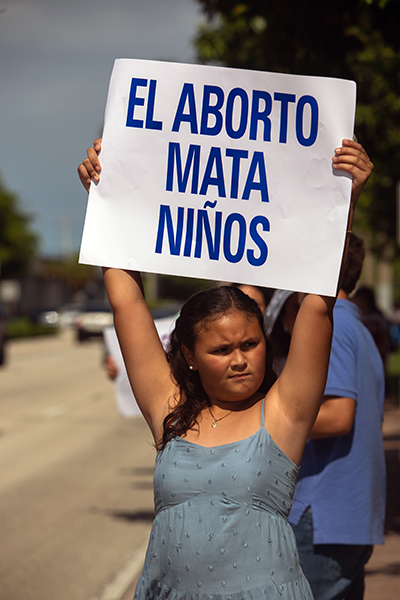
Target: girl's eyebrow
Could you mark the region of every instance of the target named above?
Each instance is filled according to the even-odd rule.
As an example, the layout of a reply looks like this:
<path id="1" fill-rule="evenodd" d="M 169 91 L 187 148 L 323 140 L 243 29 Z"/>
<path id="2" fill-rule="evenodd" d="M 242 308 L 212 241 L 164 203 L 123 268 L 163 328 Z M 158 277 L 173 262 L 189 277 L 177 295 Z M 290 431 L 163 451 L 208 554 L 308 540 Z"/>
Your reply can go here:
<path id="1" fill-rule="evenodd" d="M 232 345 L 231 342 L 222 342 L 220 343 L 210 347 L 210 350 L 214 350 L 218 349 Z M 261 338 L 258 336 L 252 336 L 246 338 L 239 343 L 243 344 L 241 343 L 255 342 Z"/>

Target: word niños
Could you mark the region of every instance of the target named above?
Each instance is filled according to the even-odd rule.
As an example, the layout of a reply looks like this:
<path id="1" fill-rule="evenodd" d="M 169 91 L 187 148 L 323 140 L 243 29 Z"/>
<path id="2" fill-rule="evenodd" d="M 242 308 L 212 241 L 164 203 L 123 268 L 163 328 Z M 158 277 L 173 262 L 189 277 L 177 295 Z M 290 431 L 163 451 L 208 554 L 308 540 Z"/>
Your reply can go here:
<path id="1" fill-rule="evenodd" d="M 183 207 L 177 207 L 176 217 L 173 219 L 170 205 L 160 205 L 155 252 L 161 254 L 163 250 L 164 234 L 167 233 L 168 247 L 170 256 L 178 256 L 200 258 L 207 250 L 209 259 L 219 261 L 222 249 L 223 255 L 228 262 L 236 264 L 242 260 L 244 256 L 249 264 L 256 267 L 261 266 L 266 262 L 268 254 L 268 247 L 259 230 L 269 233 L 270 227 L 269 220 L 263 215 L 257 215 L 247 224 L 245 217 L 239 213 L 230 213 L 223 221 L 223 214 L 220 210 L 215 212 L 213 226 L 211 226 L 209 213 L 204 209 L 198 209 Z M 246 248 L 249 237 L 256 248 Z M 204 206 L 215 208 L 217 202 L 212 203 L 207 201 Z M 205 239 L 206 245 L 206 250 L 203 244 Z"/>

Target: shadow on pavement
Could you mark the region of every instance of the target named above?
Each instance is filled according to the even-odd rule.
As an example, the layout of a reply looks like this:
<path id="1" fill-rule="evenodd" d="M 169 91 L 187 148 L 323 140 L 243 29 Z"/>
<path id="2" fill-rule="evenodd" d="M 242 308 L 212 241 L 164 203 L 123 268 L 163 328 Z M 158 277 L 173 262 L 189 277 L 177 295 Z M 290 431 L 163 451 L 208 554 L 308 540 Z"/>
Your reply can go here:
<path id="1" fill-rule="evenodd" d="M 400 575 L 400 563 L 390 563 L 392 564 L 387 564 L 383 566 L 380 568 L 369 568 L 368 571 L 368 576 L 380 575 L 391 576 L 396 576 Z"/>
<path id="2" fill-rule="evenodd" d="M 145 511 L 134 512 L 124 511 L 103 511 L 108 515 L 118 519 L 124 520 L 129 522 L 142 521 L 151 523 L 154 519 L 154 512 L 150 511 L 149 512 Z"/>

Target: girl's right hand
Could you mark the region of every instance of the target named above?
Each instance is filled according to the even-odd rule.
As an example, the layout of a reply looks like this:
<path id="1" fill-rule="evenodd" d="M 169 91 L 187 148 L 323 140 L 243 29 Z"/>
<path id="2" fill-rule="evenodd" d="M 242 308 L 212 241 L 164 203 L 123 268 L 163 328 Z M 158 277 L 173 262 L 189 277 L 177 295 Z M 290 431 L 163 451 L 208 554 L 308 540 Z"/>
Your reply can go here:
<path id="1" fill-rule="evenodd" d="M 86 191 L 89 192 L 90 187 L 92 179 L 96 184 L 100 179 L 99 175 L 101 171 L 101 166 L 99 161 L 98 154 L 100 153 L 102 140 L 99 138 L 94 141 L 93 146 L 87 150 L 87 156 L 79 166 L 78 171 L 79 178 Z"/>

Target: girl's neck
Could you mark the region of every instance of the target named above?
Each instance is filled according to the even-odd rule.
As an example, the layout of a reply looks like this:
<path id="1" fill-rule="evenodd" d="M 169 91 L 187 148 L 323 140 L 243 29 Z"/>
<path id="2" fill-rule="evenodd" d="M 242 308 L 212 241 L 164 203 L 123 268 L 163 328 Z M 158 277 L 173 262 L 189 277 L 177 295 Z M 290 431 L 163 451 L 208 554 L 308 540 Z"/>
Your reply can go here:
<path id="1" fill-rule="evenodd" d="M 231 402 L 227 402 L 221 401 L 217 399 L 210 399 L 210 406 L 212 411 L 218 416 L 223 413 L 229 411 L 235 412 L 239 412 L 250 408 L 265 397 L 265 393 L 258 391 L 248 398 L 241 401 Z"/>

